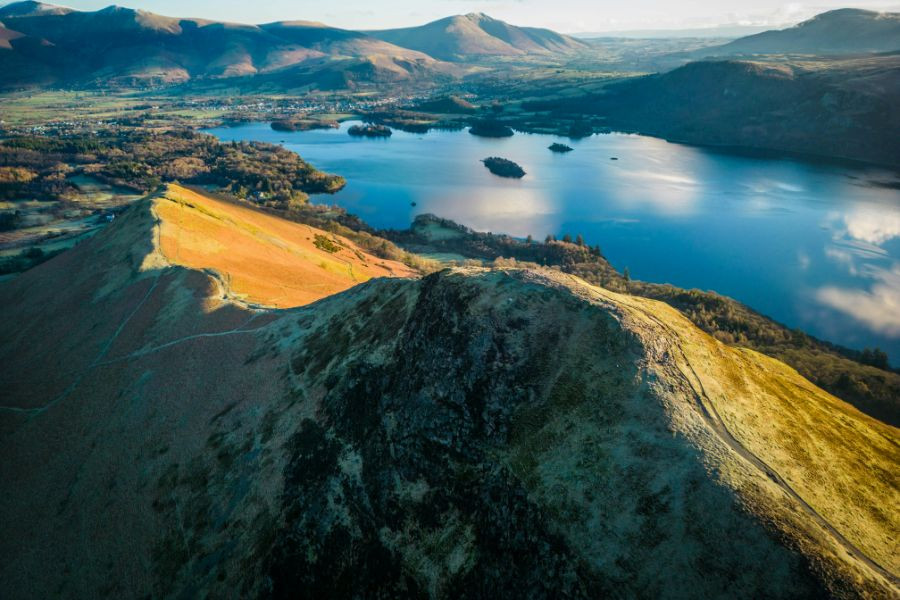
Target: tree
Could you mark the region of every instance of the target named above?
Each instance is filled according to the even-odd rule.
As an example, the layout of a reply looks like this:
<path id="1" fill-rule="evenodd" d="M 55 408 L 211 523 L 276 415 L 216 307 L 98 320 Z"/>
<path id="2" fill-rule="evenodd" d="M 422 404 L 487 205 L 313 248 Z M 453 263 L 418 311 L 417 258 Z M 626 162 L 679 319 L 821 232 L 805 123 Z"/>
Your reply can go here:
<path id="1" fill-rule="evenodd" d="M 583 246 L 585 245 L 585 241 L 582 235 L 578 234 L 576 237 L 576 239 L 575 243 L 579 246 Z"/>
<path id="2" fill-rule="evenodd" d="M 568 243 L 572 243 L 573 241 L 572 237 L 569 233 L 563 235 L 562 241 Z"/>
<path id="3" fill-rule="evenodd" d="M 623 278 L 624 278 L 626 282 L 630 282 L 631 278 L 630 277 L 630 271 L 628 267 L 623 268 Z"/>
<path id="4" fill-rule="evenodd" d="M 21 217 L 20 211 L 0 213 L 0 231 L 7 231 L 16 229 L 20 223 Z"/>
<path id="5" fill-rule="evenodd" d="M 533 237 L 530 233 L 526 238 L 526 243 L 530 245 L 531 244 L 533 243 Z"/>
<path id="6" fill-rule="evenodd" d="M 25 257 L 34 260 L 39 260 L 43 258 L 45 254 L 41 248 L 37 247 L 31 247 L 27 251 L 23 253 Z"/>
<path id="7" fill-rule="evenodd" d="M 889 363 L 887 354 L 879 348 L 866 348 L 861 353 L 860 362 L 880 369 L 887 370 L 889 369 Z"/>
<path id="8" fill-rule="evenodd" d="M 550 242 L 555 241 L 555 237 L 553 235 L 549 234 L 548 234 L 545 239 L 545 243 L 549 244 Z"/>

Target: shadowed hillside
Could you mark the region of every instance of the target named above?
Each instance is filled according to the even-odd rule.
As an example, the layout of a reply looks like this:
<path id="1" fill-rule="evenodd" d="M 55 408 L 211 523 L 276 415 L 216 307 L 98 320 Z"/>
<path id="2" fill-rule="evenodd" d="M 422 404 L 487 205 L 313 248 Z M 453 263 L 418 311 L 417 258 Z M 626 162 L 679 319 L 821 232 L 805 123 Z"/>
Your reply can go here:
<path id="1" fill-rule="evenodd" d="M 818 389 L 781 362 L 715 341 L 666 304 L 604 290 L 554 271 L 460 269 L 416 279 L 376 279 L 306 306 L 278 311 L 235 301 L 236 295 L 272 301 L 271 292 L 248 284 L 256 274 L 273 284 L 291 285 L 301 262 L 315 262 L 304 228 L 172 187 L 165 195 L 138 203 L 96 237 L 0 286 L 2 351 L 0 432 L 0 582 L 4 598 L 191 596 L 230 597 L 603 597 L 614 596 L 759 598 L 888 597 L 897 594 L 898 432 Z M 333 272 L 325 265 L 317 272 L 325 283 Z"/>
<path id="2" fill-rule="evenodd" d="M 690 143 L 777 150 L 852 159 L 895 166 L 900 164 L 900 114 L 895 108 L 900 99 L 900 54 L 868 58 L 782 62 L 712 61 L 692 63 L 670 72 L 629 81 L 610 87 L 605 94 L 593 99 L 578 100 L 576 109 L 603 115 L 613 127 Z"/>

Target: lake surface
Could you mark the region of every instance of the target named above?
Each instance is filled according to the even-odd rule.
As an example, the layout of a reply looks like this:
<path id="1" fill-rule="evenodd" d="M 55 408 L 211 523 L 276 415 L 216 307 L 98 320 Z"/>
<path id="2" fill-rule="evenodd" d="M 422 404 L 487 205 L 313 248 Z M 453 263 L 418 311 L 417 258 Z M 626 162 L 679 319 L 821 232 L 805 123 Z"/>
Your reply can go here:
<path id="1" fill-rule="evenodd" d="M 521 134 L 505 139 L 480 139 L 466 132 L 395 133 L 390 139 L 359 139 L 347 135 L 348 122 L 339 129 L 289 133 L 272 131 L 267 123 L 208 130 L 223 140 L 255 140 L 283 144 L 317 167 L 346 177 L 348 186 L 335 196 L 315 197 L 314 201 L 338 204 L 378 228 L 406 228 L 417 213 L 434 213 L 479 230 L 542 239 L 548 234 L 582 234 L 590 245 L 599 244 L 604 254 L 619 271 L 627 266 L 633 278 L 715 291 L 734 298 L 783 323 L 824 339 L 855 348 L 878 346 L 887 351 L 896 365 L 900 358 L 900 175 L 885 170 L 804 161 L 792 158 L 737 155 L 665 142 L 654 138 L 624 134 L 598 135 L 577 142 L 548 135 Z M 479 160 L 496 155 L 516 161 L 528 172 L 520 181 L 491 175 Z M 564 155 L 552 154 L 546 147 L 558 140 L 576 149 Z"/>

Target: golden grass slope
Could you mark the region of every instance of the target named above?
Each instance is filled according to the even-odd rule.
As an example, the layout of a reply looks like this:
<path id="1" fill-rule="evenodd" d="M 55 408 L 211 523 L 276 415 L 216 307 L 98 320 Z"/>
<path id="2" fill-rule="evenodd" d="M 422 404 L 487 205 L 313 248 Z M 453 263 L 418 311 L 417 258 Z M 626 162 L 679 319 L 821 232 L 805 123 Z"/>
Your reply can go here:
<path id="1" fill-rule="evenodd" d="M 692 418 L 700 414 L 704 425 L 728 451 L 723 455 L 694 435 L 710 455 L 720 454 L 719 468 L 761 518 L 772 521 L 807 552 L 843 572 L 848 579 L 869 583 L 862 585 L 877 597 L 886 592 L 898 598 L 900 512 L 900 431 L 866 415 L 809 382 L 786 364 L 752 350 L 728 347 L 699 329 L 678 311 L 663 302 L 610 292 L 571 276 L 563 276 L 564 284 L 586 299 L 610 304 L 620 315 L 626 328 L 638 334 L 649 355 L 648 367 L 664 382 L 682 381 L 693 402 L 673 411 L 673 417 L 687 428 L 691 417 L 681 420 L 685 408 L 694 408 Z"/>
<path id="2" fill-rule="evenodd" d="M 409 267 L 397 262 L 381 259 L 364 252 L 347 239 L 304 225 L 288 221 L 247 207 L 222 200 L 176 185 L 170 185 L 161 196 L 153 200 L 153 210 L 160 220 L 160 249 L 167 262 L 198 270 L 211 270 L 219 274 L 233 298 L 252 304 L 283 308 L 304 305 L 376 277 L 416 275 Z"/>

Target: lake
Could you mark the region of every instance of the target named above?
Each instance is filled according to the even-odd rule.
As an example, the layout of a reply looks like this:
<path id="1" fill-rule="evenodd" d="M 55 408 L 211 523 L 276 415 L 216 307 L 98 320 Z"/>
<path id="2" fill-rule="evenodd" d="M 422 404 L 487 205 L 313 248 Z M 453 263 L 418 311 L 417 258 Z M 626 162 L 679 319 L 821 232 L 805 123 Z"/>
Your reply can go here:
<path id="1" fill-rule="evenodd" d="M 888 352 L 894 365 L 900 362 L 900 174 L 886 170 L 773 156 L 748 156 L 670 143 L 655 138 L 621 134 L 599 135 L 576 141 L 548 135 L 520 134 L 504 139 L 478 138 L 465 131 L 413 134 L 397 131 L 388 139 L 353 138 L 346 133 L 351 121 L 337 129 L 287 133 L 273 131 L 266 122 L 207 130 L 223 140 L 255 140 L 283 144 L 320 169 L 345 176 L 348 186 L 338 194 L 312 200 L 340 205 L 377 228 L 406 228 L 417 213 L 433 213 L 479 230 L 542 239 L 547 235 L 582 234 L 589 245 L 599 244 L 604 254 L 619 271 L 627 266 L 633 278 L 707 290 L 730 296 L 781 322 L 833 342 L 855 348 L 878 346 Z M 519 181 L 491 175 L 479 160 L 497 155 L 518 162 L 528 174 Z M 546 148 L 556 140 L 575 148 L 568 154 L 553 154 Z"/>

